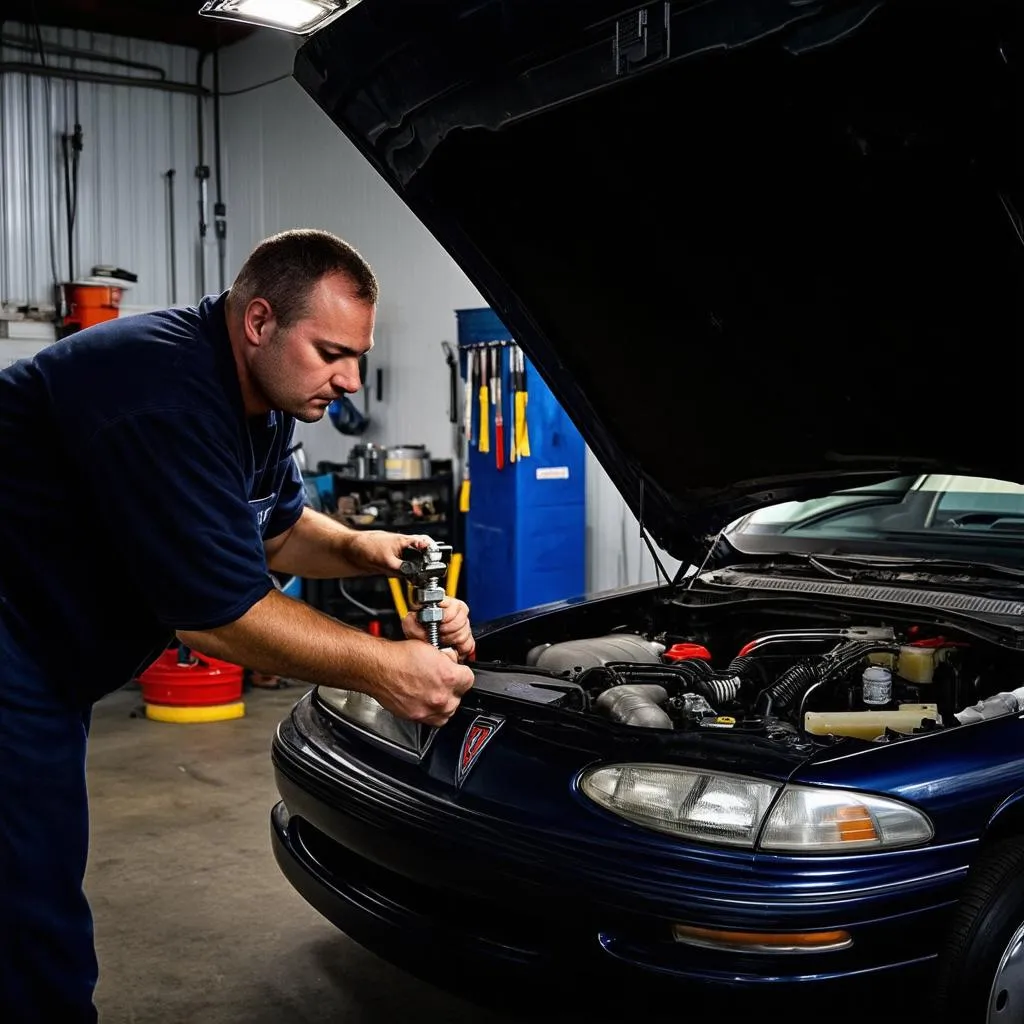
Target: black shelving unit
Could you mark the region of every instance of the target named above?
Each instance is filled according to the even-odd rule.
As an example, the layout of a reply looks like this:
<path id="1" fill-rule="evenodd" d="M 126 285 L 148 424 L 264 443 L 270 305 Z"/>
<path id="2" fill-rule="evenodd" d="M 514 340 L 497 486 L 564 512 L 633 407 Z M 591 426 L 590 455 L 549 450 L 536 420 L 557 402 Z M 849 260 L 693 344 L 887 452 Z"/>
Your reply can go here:
<path id="1" fill-rule="evenodd" d="M 450 544 L 454 551 L 462 551 L 460 518 L 457 507 L 453 460 L 432 460 L 430 476 L 410 479 L 394 479 L 355 475 L 349 465 L 324 462 L 318 464 L 316 475 L 331 474 L 335 496 L 356 495 L 361 508 L 377 502 L 382 508 L 382 513 L 375 521 L 365 524 L 347 523 L 355 530 L 383 529 L 403 533 L 425 534 L 442 544 Z M 400 638 L 401 630 L 390 589 L 386 578 L 360 578 L 303 580 L 303 597 L 306 602 L 324 612 L 357 628 L 367 629 L 373 619 L 379 623 L 382 635 Z M 434 497 L 434 517 L 427 519 L 412 514 L 412 498 L 427 494 Z M 460 576 L 459 591 L 463 590 L 464 576 Z"/>

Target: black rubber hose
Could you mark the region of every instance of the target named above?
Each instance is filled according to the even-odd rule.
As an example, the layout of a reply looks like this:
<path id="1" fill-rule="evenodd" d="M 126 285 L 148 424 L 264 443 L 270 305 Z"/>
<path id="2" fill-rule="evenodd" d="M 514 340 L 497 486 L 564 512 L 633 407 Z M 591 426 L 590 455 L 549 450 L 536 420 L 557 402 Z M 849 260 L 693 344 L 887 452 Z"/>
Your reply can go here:
<path id="1" fill-rule="evenodd" d="M 812 685 L 829 677 L 833 677 L 847 671 L 870 653 L 880 650 L 893 651 L 892 645 L 866 641 L 855 641 L 847 645 L 837 657 L 823 661 L 807 660 L 799 662 L 782 674 L 777 681 L 763 692 L 770 700 L 771 704 L 784 708 L 792 704 L 798 697 L 802 697 Z"/>
<path id="2" fill-rule="evenodd" d="M 772 704 L 784 708 L 789 705 L 819 679 L 823 666 L 821 662 L 801 661 L 787 669 L 770 688 L 766 691 L 771 700 Z"/>
<path id="3" fill-rule="evenodd" d="M 695 674 L 679 679 L 679 691 L 696 693 L 704 697 L 710 702 L 719 702 L 730 698 L 720 687 L 716 685 L 719 681 L 701 677 Z M 630 671 L 627 676 L 629 683 L 650 684 L 664 685 L 671 676 L 682 677 L 684 673 L 672 672 L 666 672 L 656 667 L 649 668 L 640 667 L 635 671 Z"/>
<path id="4" fill-rule="evenodd" d="M 622 682 L 644 682 L 664 685 L 669 678 L 676 678 L 679 682 L 679 689 L 699 694 L 715 705 L 735 699 L 742 683 L 739 672 L 733 670 L 733 665 L 723 671 L 716 671 L 706 660 L 692 659 L 669 665 L 646 665 L 634 663 L 617 663 L 606 665 Z M 749 669 L 749 665 L 740 665 L 741 670 Z"/>
<path id="5" fill-rule="evenodd" d="M 726 672 L 730 675 L 740 676 L 742 678 L 748 677 L 757 671 L 756 661 L 753 657 L 746 656 L 734 658 L 727 668 Z"/>

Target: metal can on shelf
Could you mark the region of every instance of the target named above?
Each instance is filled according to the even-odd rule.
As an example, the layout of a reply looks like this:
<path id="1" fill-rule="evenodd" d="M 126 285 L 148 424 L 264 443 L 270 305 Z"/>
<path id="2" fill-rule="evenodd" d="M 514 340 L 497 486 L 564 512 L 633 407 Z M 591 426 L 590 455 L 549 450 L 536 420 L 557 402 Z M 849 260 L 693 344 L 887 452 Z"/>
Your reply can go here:
<path id="1" fill-rule="evenodd" d="M 383 446 L 370 443 L 362 443 L 353 446 L 350 450 L 349 461 L 353 474 L 360 479 L 381 477 L 384 450 Z"/>
<path id="2" fill-rule="evenodd" d="M 384 475 L 387 480 L 406 480 L 423 478 L 430 475 L 430 458 L 425 445 L 400 445 L 386 448 L 384 463 L 385 470 Z"/>

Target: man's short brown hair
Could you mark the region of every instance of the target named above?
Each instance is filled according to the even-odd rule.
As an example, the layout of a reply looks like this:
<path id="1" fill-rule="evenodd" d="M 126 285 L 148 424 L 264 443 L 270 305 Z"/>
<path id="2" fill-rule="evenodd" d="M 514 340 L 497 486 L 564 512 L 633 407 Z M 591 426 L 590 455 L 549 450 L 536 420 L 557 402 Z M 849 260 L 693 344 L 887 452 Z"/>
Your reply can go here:
<path id="1" fill-rule="evenodd" d="M 269 304 L 280 327 L 287 328 L 305 315 L 310 291 L 323 276 L 342 273 L 352 284 L 356 297 L 375 305 L 378 300 L 378 286 L 374 273 L 363 258 L 351 245 L 329 232 L 316 229 L 292 229 L 266 238 L 253 249 L 240 270 L 229 292 L 228 303 L 240 314 L 254 298 L 262 298 Z"/>

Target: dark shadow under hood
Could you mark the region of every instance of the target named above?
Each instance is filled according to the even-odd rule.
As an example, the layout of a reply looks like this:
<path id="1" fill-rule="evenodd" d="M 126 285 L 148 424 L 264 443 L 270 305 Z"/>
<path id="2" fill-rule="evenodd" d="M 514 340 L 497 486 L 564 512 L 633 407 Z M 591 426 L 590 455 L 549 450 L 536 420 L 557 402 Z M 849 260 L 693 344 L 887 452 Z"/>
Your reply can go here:
<path id="1" fill-rule="evenodd" d="M 534 361 L 631 507 L 666 551 L 691 561 L 707 536 L 752 507 L 900 474 L 940 470 L 1024 481 L 1019 413 L 1022 243 L 1020 18 L 1015 4 L 972 0 L 956 3 L 707 2 L 654 4 L 365 0 L 306 42 L 296 58 L 296 77 L 459 263 Z"/>

